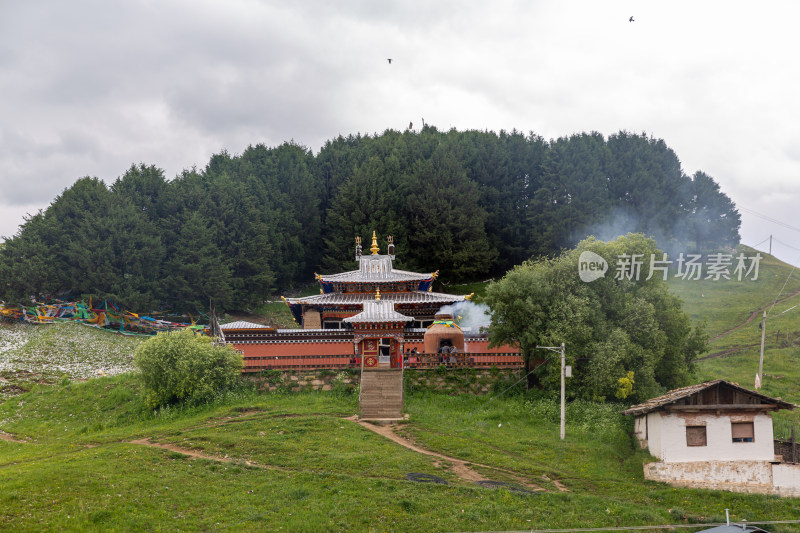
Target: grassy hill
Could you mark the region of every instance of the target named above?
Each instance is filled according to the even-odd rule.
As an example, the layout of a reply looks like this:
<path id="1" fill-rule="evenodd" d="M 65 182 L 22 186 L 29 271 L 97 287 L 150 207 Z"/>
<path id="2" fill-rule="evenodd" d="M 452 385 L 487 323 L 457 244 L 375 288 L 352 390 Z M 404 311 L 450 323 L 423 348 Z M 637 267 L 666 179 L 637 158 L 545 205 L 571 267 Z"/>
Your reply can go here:
<path id="1" fill-rule="evenodd" d="M 745 280 L 693 281 L 670 278 L 670 289 L 684 300 L 684 310 L 696 321 L 705 321 L 710 339 L 710 349 L 698 362 L 698 380 L 725 378 L 737 382 L 744 387 L 753 388 L 758 367 L 761 336 L 760 324 L 763 311 L 768 313 L 765 341 L 763 393 L 800 404 L 800 270 L 764 253 L 757 281 Z M 800 425 L 800 409 L 796 412 L 781 412 L 776 416 L 780 420 L 788 420 Z M 737 249 L 752 257 L 757 251 L 742 246 Z"/>
<path id="2" fill-rule="evenodd" d="M 347 419 L 357 411 L 357 397 L 332 393 L 264 394 L 243 386 L 208 405 L 150 410 L 143 407 L 138 380 L 129 373 L 132 351 L 140 340 L 69 323 L 42 327 L 0 324 L 0 389 L 16 395 L 0 403 L 0 530 L 27 531 L 229 530 L 346 531 L 390 530 L 423 531 L 596 527 L 721 522 L 728 507 L 734 520 L 800 520 L 798 499 L 674 488 L 643 480 L 641 464 L 650 459 L 631 442 L 631 420 L 619 414 L 622 405 L 573 402 L 567 410 L 567 440 L 558 440 L 558 406 L 555 399 L 455 396 L 415 393 L 405 399 L 410 418 L 399 433 L 423 449 L 464 460 L 484 479 L 526 485 L 534 494 L 484 488 L 461 476 L 449 461 L 405 448 Z M 751 388 L 758 363 L 760 310 L 800 290 L 800 272 L 772 258 L 764 258 L 757 281 L 699 282 L 670 279 L 671 289 L 685 300 L 685 308 L 695 320 L 704 320 L 713 339 L 709 353 L 698 362 L 698 379 L 726 378 Z M 800 305 L 800 294 L 773 306 L 768 315 L 764 392 L 800 404 Z M 449 486 L 407 481 L 406 473 L 432 474 L 449 481 Z M 774 525 L 771 531 L 797 531 L 797 525 Z M 481 294 L 480 283 L 457 289 Z M 100 370 L 113 376 L 95 378 Z"/>
<path id="3" fill-rule="evenodd" d="M 746 519 L 800 519 L 797 500 L 675 488 L 642 480 L 643 453 L 634 450 L 629 434 L 631 421 L 619 415 L 619 406 L 575 402 L 568 409 L 567 441 L 558 440 L 558 407 L 555 401 L 416 394 L 407 399 L 410 422 L 404 426 L 404 434 L 423 447 L 466 460 L 487 480 L 525 482 L 535 495 L 484 488 L 457 476 L 445 461 L 406 449 L 346 419 L 356 411 L 356 398 L 328 393 L 260 394 L 245 387 L 201 408 L 144 409 L 135 378 L 122 376 L 40 387 L 0 405 L 0 427 L 20 443 L 0 440 L 0 529 L 19 531 L 206 530 L 366 531 L 371 530 L 428 531 L 589 527 L 722 521 L 725 507 Z M 406 473 L 427 473 L 447 479 L 449 486 L 406 481 Z"/>

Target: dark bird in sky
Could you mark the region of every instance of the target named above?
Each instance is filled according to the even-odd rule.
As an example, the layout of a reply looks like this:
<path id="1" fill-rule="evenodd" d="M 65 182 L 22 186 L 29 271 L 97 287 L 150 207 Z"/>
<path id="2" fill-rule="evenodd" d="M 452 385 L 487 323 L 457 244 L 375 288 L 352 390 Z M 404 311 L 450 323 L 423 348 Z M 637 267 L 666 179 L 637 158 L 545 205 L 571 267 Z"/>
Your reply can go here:
<path id="1" fill-rule="evenodd" d="M 391 58 L 387 58 L 388 63 L 390 64 L 392 63 L 392 59 Z"/>
<path id="2" fill-rule="evenodd" d="M 410 122 L 408 128 L 410 130 L 414 129 L 413 128 L 413 122 Z"/>
<path id="3" fill-rule="evenodd" d="M 629 22 L 634 22 L 634 18 L 632 15 L 629 19 Z M 391 63 L 391 60 L 390 61 Z"/>

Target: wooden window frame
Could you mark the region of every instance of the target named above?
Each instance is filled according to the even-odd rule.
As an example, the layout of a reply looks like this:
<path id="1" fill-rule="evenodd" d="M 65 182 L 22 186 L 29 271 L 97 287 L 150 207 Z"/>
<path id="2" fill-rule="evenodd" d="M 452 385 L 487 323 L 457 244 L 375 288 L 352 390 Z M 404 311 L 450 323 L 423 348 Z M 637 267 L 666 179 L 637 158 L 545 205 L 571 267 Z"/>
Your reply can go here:
<path id="1" fill-rule="evenodd" d="M 686 425 L 686 441 L 688 447 L 702 447 L 707 446 L 707 440 L 706 425 L 692 425 L 690 426 Z M 698 438 L 702 434 L 702 439 Z"/>
<path id="2" fill-rule="evenodd" d="M 754 435 L 754 422 L 731 422 L 732 443 L 751 443 L 755 442 Z M 736 431 L 738 427 L 739 431 Z"/>

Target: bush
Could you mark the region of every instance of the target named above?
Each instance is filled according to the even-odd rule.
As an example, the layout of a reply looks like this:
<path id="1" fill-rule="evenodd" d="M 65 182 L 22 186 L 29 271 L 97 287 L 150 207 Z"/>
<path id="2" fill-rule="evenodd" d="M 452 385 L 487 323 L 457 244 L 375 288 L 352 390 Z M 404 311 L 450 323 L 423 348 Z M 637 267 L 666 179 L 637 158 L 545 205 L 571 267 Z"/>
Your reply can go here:
<path id="1" fill-rule="evenodd" d="M 146 405 L 151 408 L 187 401 L 191 403 L 200 403 L 211 400 L 216 393 L 232 387 L 237 383 L 243 366 L 242 356 L 229 346 L 213 346 L 211 338 L 194 334 L 189 328 L 176 332 L 160 333 L 144 342 L 135 351 L 134 364 L 139 369 L 144 388 Z"/>

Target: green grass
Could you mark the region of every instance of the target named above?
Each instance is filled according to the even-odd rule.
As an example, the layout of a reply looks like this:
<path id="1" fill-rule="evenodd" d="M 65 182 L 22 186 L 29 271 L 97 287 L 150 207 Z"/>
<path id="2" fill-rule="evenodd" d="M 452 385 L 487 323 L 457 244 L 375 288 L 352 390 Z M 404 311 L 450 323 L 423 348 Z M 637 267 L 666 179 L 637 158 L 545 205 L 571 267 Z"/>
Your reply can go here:
<path id="1" fill-rule="evenodd" d="M 298 328 L 298 324 L 294 320 L 288 306 L 282 301 L 264 303 L 255 310 L 255 314 L 262 318 L 264 323 L 269 324 L 277 328 L 285 329 Z"/>
<path id="2" fill-rule="evenodd" d="M 629 419 L 619 414 L 620 406 L 575 402 L 568 407 L 567 441 L 558 440 L 558 404 L 554 401 L 419 393 L 406 398 L 411 419 L 401 430 L 424 447 L 486 466 L 474 467 L 489 480 L 524 481 L 547 490 L 536 496 L 482 488 L 459 479 L 445 462 L 408 450 L 345 419 L 356 411 L 356 397 L 329 393 L 261 394 L 244 386 L 205 406 L 148 410 L 143 407 L 138 382 L 130 374 L 63 385 L 39 386 L 0 405 L 0 428 L 28 441 L 27 445 L 0 441 L 0 529 L 19 531 L 190 530 L 227 529 L 237 530 L 340 531 L 392 530 L 425 531 L 589 527 L 719 521 L 728 506 L 736 519 L 800 519 L 797 500 L 711 491 L 677 489 L 642 480 L 643 452 L 633 450 Z M 176 452 L 129 443 L 142 438 L 226 459 L 230 462 L 190 459 Z M 423 472 L 446 478 L 451 486 L 420 484 L 404 480 L 407 472 Z M 570 490 L 561 493 L 558 483 Z"/>
<path id="3" fill-rule="evenodd" d="M 784 263 L 767 254 L 762 254 L 764 258 L 761 263 L 758 280 L 726 281 L 705 281 L 700 289 L 699 282 L 670 279 L 670 290 L 684 300 L 684 310 L 696 321 L 705 322 L 711 338 L 708 351 L 697 365 L 697 381 L 721 378 L 736 382 L 745 387 L 752 388 L 758 371 L 761 334 L 760 324 L 763 311 L 768 312 L 765 342 L 763 393 L 800 404 L 800 295 L 792 297 L 783 302 L 775 302 L 800 291 L 800 270 Z M 783 411 L 776 414 L 777 419 L 800 424 L 800 409 L 795 412 Z M 755 250 L 740 246 L 737 250 L 750 257 L 755 254 Z M 751 322 L 743 324 L 754 312 L 758 315 Z M 743 326 L 725 334 L 739 324 Z"/>
<path id="4" fill-rule="evenodd" d="M 675 488 L 643 480 L 642 463 L 651 459 L 633 445 L 630 419 L 619 414 L 623 406 L 575 401 L 567 407 L 567 440 L 558 439 L 558 405 L 554 400 L 465 396 L 417 392 L 405 398 L 410 419 L 400 431 L 425 448 L 468 461 L 487 479 L 535 484 L 546 491 L 533 496 L 483 488 L 460 479 L 446 462 L 411 451 L 344 419 L 357 411 L 357 396 L 331 393 L 261 393 L 244 386 L 197 407 L 175 406 L 154 411 L 144 408 L 138 381 L 130 373 L 81 382 L 101 366 L 124 371 L 138 340 L 71 324 L 47 326 L 0 325 L 0 376 L 13 383 L 23 368 L 26 393 L 0 401 L 0 428 L 27 443 L 0 442 L 0 530 L 129 531 L 151 530 L 424 531 L 594 527 L 721 522 L 728 507 L 734 520 L 800 520 L 799 499 Z M 701 296 L 698 282 L 670 280 L 670 288 L 685 300 L 685 310 L 696 320 L 704 320 L 713 336 L 745 321 L 754 310 L 770 306 L 783 287 L 784 295 L 800 290 L 800 275 L 785 264 L 765 257 L 757 282 L 704 282 Z M 771 309 L 766 338 L 764 393 L 800 403 L 800 310 L 800 296 Z M 732 353 L 699 361 L 697 379 L 725 378 L 750 388 L 758 365 L 758 320 L 712 342 L 709 353 Z M 130 443 L 143 438 L 226 460 L 191 459 L 180 453 Z M 449 480 L 449 486 L 414 483 L 404 479 L 407 472 L 431 473 Z M 482 294 L 485 283 L 446 287 L 449 292 Z M 772 531 L 797 531 L 797 525 L 769 526 Z M 281 302 L 267 308 L 288 315 L 288 308 Z M 780 412 L 777 418 L 798 422 L 795 413 Z"/>
<path id="5" fill-rule="evenodd" d="M 676 278 L 672 275 L 668 281 L 671 292 L 679 296 L 684 302 L 684 309 L 694 321 L 705 321 L 710 335 L 715 336 L 746 320 L 752 313 L 770 306 L 775 300 L 800 291 L 800 269 L 794 268 L 767 254 L 762 254 L 763 258 L 760 264 L 758 279 L 753 282 L 749 277 L 740 281 L 735 279 L 714 281 L 710 280 L 699 281 Z M 742 252 L 748 257 L 755 255 L 756 251 L 741 244 L 737 249 L 737 253 Z M 800 302 L 800 297 L 795 297 L 794 303 Z M 794 314 L 796 322 L 800 315 Z"/>

